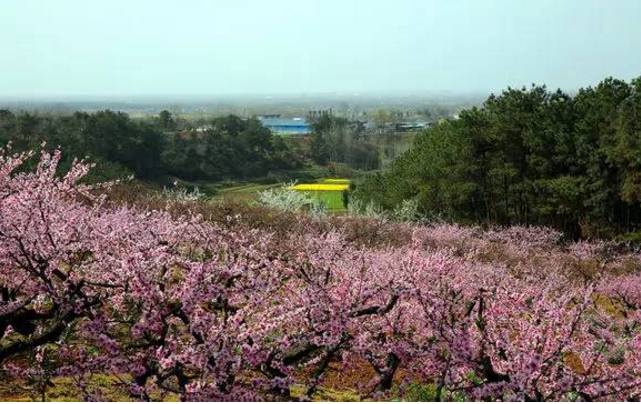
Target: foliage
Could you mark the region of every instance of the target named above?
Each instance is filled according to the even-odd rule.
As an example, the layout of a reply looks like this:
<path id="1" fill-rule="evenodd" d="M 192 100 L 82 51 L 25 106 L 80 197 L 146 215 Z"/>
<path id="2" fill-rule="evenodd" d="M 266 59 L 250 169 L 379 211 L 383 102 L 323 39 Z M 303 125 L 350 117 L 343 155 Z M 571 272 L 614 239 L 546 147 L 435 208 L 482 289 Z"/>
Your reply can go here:
<path id="1" fill-rule="evenodd" d="M 204 195 L 197 186 L 190 190 L 190 189 L 184 187 L 180 187 L 175 182 L 174 187 L 170 188 L 164 187 L 162 191 L 161 198 L 165 200 L 181 202 L 190 201 L 196 201 L 204 198 Z"/>
<path id="2" fill-rule="evenodd" d="M 373 201 L 370 201 L 366 203 L 359 199 L 352 198 L 348 207 L 348 213 L 354 217 L 363 217 L 384 220 L 390 220 L 398 222 L 418 222 L 424 219 L 423 215 L 420 213 L 417 201 L 415 200 L 405 200 L 403 201 L 391 211 L 387 211 L 382 208 Z"/>
<path id="3" fill-rule="evenodd" d="M 316 214 L 323 214 L 325 208 L 319 199 L 311 197 L 306 193 L 295 190 L 295 183 L 284 187 L 267 189 L 258 193 L 258 202 L 264 206 L 288 212 L 299 212 L 307 209 Z"/>
<path id="4" fill-rule="evenodd" d="M 418 207 L 418 202 L 415 200 L 403 200 L 400 205 L 396 207 L 392 213 L 393 218 L 400 221 L 418 221 L 421 217 Z"/>
<path id="5" fill-rule="evenodd" d="M 255 119 L 245 120 L 232 115 L 214 119 L 199 128 L 192 128 L 174 117 L 167 111 L 161 111 L 160 117 L 136 122 L 123 112 L 99 111 L 92 114 L 80 112 L 67 116 L 34 115 L 29 113 L 14 114 L 10 111 L 0 110 L 0 145 L 11 143 L 14 150 L 23 151 L 37 148 L 45 140 L 50 147 L 63 147 L 66 158 L 60 164 L 61 171 L 68 169 L 74 157 L 83 158 L 88 155 L 99 166 L 85 180 L 96 182 L 126 177 L 133 173 L 139 178 L 156 180 L 168 174 L 191 180 L 217 180 L 225 178 L 234 178 L 264 176 L 271 170 L 283 170 L 301 167 L 302 161 L 282 138 L 274 136 Z"/>
<path id="6" fill-rule="evenodd" d="M 364 129 L 360 121 L 352 122 L 345 118 L 335 116 L 330 112 L 325 111 L 320 114 L 307 117 L 313 129 L 311 138 L 310 151 L 310 157 L 315 163 L 323 165 L 330 163 L 344 163 L 353 168 L 366 170 L 379 169 L 380 161 L 378 148 L 364 136 Z"/>
<path id="7" fill-rule="evenodd" d="M 413 148 L 396 160 L 385 172 L 372 175 L 357 188 L 357 197 L 367 201 L 372 200 L 390 211 L 407 199 L 416 199 L 423 214 L 465 223 L 544 225 L 556 227 L 571 237 L 607 237 L 636 230 L 641 224 L 641 167 L 637 161 L 641 145 L 638 141 L 640 132 L 638 115 L 641 110 L 641 78 L 628 83 L 608 77 L 595 87 L 582 88 L 574 97 L 559 91 L 551 92 L 540 86 L 520 89 L 509 88 L 499 95 L 491 95 L 481 107 L 463 110 L 457 119 L 444 121 L 417 136 Z"/>
<path id="8" fill-rule="evenodd" d="M 168 140 L 169 144 L 163 153 L 163 160 L 170 174 L 189 180 L 217 180 L 227 178 L 242 178 L 262 176 L 271 170 L 297 168 L 302 165 L 301 158 L 294 154 L 281 137 L 275 136 L 256 119 L 243 119 L 231 115 L 226 117 L 213 119 L 205 130 L 174 133 Z"/>
<path id="9" fill-rule="evenodd" d="M 474 399 L 479 400 L 638 400 L 641 395 L 641 267 L 639 254 L 609 242 L 562 244 L 561 233 L 540 227 L 478 228 L 442 224 L 424 225 L 354 222 L 354 227 L 388 231 L 390 240 L 406 237 L 401 244 L 366 245 L 349 241 L 349 232 L 317 219 L 317 227 L 304 225 L 287 235 L 235 225 L 244 219 L 227 214 L 217 223 L 187 212 L 203 202 L 192 201 L 152 210 L 108 204 L 99 189 L 78 183 L 90 166 L 77 161 L 63 178 L 56 175 L 61 152 L 43 152 L 34 171 L 17 171 L 29 156 L 0 154 L 0 363 L 5 379 L 17 384 L 32 380 L 37 390 L 57 377 L 73 380 L 87 399 L 102 397 L 101 385 L 90 382 L 94 374 L 107 372 L 136 399 L 146 400 L 173 393 L 183 400 L 285 400 L 317 397 L 329 373 L 338 371 L 347 375 L 353 367 L 370 371 L 351 387 L 360 398 L 388 399 L 405 386 L 433 385 L 428 394 L 436 400 Z"/>
<path id="10" fill-rule="evenodd" d="M 388 213 L 383 210 L 380 206 L 376 205 L 374 201 L 369 201 L 368 203 L 364 203 L 359 199 L 352 198 L 348 207 L 348 212 L 351 216 L 360 217 L 364 217 L 378 219 L 388 219 Z"/>

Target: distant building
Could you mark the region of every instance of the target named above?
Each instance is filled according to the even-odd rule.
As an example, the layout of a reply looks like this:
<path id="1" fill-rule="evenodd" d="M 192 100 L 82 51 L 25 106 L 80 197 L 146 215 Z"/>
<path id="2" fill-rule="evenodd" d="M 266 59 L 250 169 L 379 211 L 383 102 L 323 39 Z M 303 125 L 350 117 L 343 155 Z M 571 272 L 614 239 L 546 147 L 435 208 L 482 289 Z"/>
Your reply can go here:
<path id="1" fill-rule="evenodd" d="M 288 134 L 303 135 L 311 133 L 312 131 L 311 125 L 303 118 L 285 118 L 270 116 L 260 116 L 259 119 L 263 125 L 274 133 L 279 134 Z"/>
<path id="2" fill-rule="evenodd" d="M 425 122 L 400 122 L 395 124 L 395 130 L 399 132 L 416 131 L 422 130 L 428 127 L 429 127 L 429 123 Z"/>
<path id="3" fill-rule="evenodd" d="M 202 125 L 204 126 L 200 126 L 195 129 L 196 132 L 203 133 L 208 131 L 214 128 L 213 127 L 212 125 Z"/>

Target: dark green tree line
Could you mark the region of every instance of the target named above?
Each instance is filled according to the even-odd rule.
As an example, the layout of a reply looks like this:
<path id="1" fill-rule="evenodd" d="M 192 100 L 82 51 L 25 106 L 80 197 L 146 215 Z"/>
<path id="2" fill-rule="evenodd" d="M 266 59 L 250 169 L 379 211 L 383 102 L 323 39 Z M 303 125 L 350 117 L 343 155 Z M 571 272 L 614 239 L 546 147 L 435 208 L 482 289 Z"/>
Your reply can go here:
<path id="1" fill-rule="evenodd" d="M 411 149 L 393 163 L 389 170 L 369 177 L 358 188 L 358 197 L 391 209 L 403 200 L 415 198 L 425 214 L 455 221 L 500 224 L 550 225 L 561 229 L 571 236 L 606 236 L 635 231 L 641 226 L 641 78 L 629 82 L 608 78 L 594 87 L 588 87 L 571 96 L 559 90 L 550 93 L 544 86 L 518 89 L 508 89 L 498 96 L 491 95 L 481 107 L 464 110 L 456 120 L 445 121 L 419 135 Z"/>
<path id="2" fill-rule="evenodd" d="M 64 151 L 63 169 L 69 166 L 73 158 L 88 157 L 99 166 L 93 171 L 99 175 L 94 180 L 121 178 L 131 174 L 144 179 L 158 179 L 169 174 L 192 180 L 215 180 L 227 178 L 262 176 L 271 170 L 279 170 L 297 167 L 302 163 L 282 138 L 273 135 L 255 119 L 242 119 L 236 116 L 216 118 L 197 130 L 176 119 L 167 111 L 162 111 L 157 118 L 134 120 L 124 113 L 109 111 L 91 113 L 77 112 L 71 115 L 39 115 L 26 112 L 16 113 L 6 110 L 0 110 L 0 147 L 10 143 L 14 151 L 38 149 L 44 141 L 49 149 L 59 147 Z"/>
<path id="3" fill-rule="evenodd" d="M 213 119 L 206 129 L 198 131 L 184 131 L 170 136 L 168 146 L 163 154 L 163 159 L 170 174 L 189 179 L 203 179 L 214 180 L 226 178 L 244 178 L 265 175 L 268 171 L 295 168 L 302 166 L 302 159 L 294 153 L 282 137 L 274 135 L 256 119 L 242 119 L 236 116 L 231 115 L 226 117 Z"/>

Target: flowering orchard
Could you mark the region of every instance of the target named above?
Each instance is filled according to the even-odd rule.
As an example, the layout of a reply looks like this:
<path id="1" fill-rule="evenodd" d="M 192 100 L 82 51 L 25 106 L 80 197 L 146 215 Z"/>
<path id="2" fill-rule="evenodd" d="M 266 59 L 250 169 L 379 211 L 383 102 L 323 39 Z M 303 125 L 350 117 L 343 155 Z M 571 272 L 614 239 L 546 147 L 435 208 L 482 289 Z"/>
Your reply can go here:
<path id="1" fill-rule="evenodd" d="M 512 228 L 488 231 L 451 225 L 403 226 L 413 234 L 405 245 L 366 247 L 348 241 L 342 231 L 310 231 L 282 241 L 263 229 L 238 231 L 206 221 L 200 216 L 106 204 L 100 190 L 79 182 L 91 167 L 78 161 L 63 178 L 56 175 L 60 152 L 42 152 L 38 166 L 32 173 L 20 169 L 30 154 L 9 155 L 6 151 L 0 155 L 0 362 L 3 383 L 45 391 L 59 380 L 73 380 L 82 399 L 102 398 L 104 386 L 92 382 L 97 374 L 109 374 L 114 385 L 135 399 L 154 400 L 170 395 L 184 400 L 297 399 L 313 398 L 334 375 L 358 371 L 349 386 L 338 386 L 356 392 L 362 399 L 400 396 L 408 385 L 430 385 L 435 399 L 506 400 L 639 400 L 641 393 L 641 268 L 639 255 L 607 242 L 563 244 L 558 233 L 541 228 Z"/>

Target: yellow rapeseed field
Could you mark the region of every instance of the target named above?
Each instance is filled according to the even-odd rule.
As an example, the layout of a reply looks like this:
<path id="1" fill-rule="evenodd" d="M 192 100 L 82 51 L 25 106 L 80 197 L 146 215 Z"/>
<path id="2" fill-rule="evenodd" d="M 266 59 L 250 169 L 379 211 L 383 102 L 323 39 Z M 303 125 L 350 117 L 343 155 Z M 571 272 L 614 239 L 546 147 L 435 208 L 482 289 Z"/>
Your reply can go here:
<path id="1" fill-rule="evenodd" d="M 310 183 L 308 184 L 297 184 L 290 187 L 290 189 L 301 191 L 344 191 L 349 189 L 349 184 L 339 184 L 317 183 Z"/>

